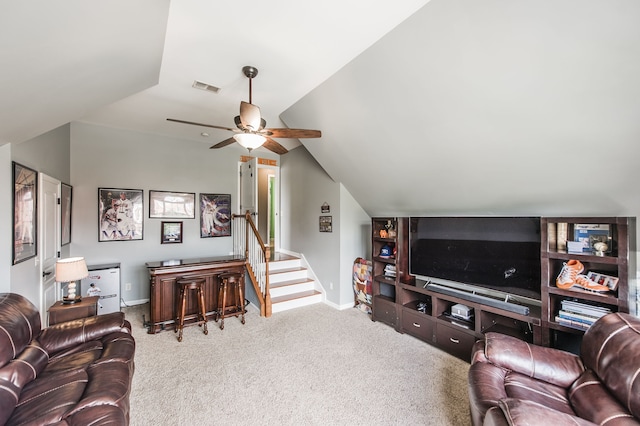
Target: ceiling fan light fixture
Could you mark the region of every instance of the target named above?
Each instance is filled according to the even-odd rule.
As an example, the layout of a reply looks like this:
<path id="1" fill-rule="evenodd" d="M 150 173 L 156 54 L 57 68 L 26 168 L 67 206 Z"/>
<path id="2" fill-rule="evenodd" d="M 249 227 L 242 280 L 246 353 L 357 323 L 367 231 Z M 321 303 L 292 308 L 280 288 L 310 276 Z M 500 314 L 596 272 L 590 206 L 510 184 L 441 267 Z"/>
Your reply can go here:
<path id="1" fill-rule="evenodd" d="M 232 137 L 242 146 L 250 151 L 259 147 L 263 145 L 266 140 L 264 136 L 258 134 L 250 133 L 238 133 Z"/>

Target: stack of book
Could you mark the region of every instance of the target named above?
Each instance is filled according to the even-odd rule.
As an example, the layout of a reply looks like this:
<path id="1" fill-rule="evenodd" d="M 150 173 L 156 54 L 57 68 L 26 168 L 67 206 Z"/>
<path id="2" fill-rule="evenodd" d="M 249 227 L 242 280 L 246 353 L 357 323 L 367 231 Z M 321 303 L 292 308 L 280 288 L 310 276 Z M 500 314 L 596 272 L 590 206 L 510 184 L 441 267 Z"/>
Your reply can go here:
<path id="1" fill-rule="evenodd" d="M 591 305 L 569 300 L 563 300 L 561 303 L 562 307 L 555 319 L 560 324 L 565 326 L 584 330 L 588 329 L 591 325 L 601 317 L 612 312 L 609 308 Z"/>

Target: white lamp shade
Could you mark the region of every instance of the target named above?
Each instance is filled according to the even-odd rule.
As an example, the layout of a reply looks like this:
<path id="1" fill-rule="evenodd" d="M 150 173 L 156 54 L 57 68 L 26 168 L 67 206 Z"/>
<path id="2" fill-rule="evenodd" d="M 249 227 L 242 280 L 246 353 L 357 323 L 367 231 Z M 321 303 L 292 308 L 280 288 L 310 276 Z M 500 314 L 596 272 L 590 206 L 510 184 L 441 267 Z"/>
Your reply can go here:
<path id="1" fill-rule="evenodd" d="M 250 151 L 261 146 L 267 140 L 264 136 L 252 133 L 239 133 L 233 136 L 233 137 L 240 145 L 244 147 Z"/>
<path id="2" fill-rule="evenodd" d="M 74 257 L 70 258 L 62 259 L 56 262 L 56 282 L 71 282 L 85 278 L 89 275 L 86 263 L 84 257 Z"/>

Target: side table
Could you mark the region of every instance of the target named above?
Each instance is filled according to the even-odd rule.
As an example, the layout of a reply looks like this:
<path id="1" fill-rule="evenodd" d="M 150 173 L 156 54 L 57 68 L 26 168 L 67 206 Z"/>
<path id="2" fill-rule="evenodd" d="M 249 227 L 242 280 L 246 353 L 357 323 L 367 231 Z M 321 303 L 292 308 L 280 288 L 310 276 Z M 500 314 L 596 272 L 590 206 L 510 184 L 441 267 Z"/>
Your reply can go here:
<path id="1" fill-rule="evenodd" d="M 51 306 L 48 310 L 49 316 L 49 326 L 59 323 L 93 316 L 97 316 L 99 296 L 93 296 L 91 297 L 83 297 L 81 301 L 71 304 L 65 304 L 61 301 L 58 301 Z"/>

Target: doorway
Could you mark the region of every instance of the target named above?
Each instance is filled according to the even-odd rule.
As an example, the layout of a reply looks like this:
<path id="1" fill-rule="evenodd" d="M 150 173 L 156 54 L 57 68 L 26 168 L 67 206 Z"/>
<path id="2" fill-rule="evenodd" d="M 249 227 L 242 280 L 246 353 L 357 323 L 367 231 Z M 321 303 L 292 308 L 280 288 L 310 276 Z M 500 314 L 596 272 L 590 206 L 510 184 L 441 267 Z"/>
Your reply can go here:
<path id="1" fill-rule="evenodd" d="M 240 163 L 239 184 L 239 213 L 244 213 L 247 209 L 251 212 L 259 233 L 264 243 L 270 247 L 272 253 L 279 251 L 279 167 L 269 164 L 261 164 L 260 159 L 253 159 Z"/>

